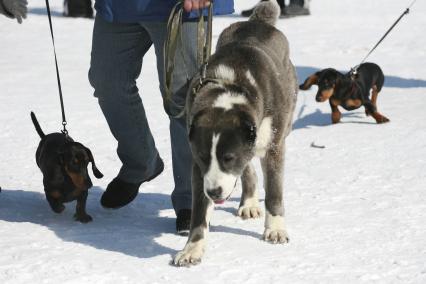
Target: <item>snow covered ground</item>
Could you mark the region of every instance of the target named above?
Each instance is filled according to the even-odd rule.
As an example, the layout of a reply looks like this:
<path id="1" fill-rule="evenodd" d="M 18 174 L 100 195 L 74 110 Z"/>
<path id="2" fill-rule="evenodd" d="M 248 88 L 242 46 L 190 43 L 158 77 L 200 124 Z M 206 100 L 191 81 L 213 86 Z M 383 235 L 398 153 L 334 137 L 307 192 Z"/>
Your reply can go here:
<path id="1" fill-rule="evenodd" d="M 142 186 L 138 197 L 131 205 L 117 211 L 107 211 L 100 206 L 99 199 L 108 182 L 115 176 L 120 165 L 115 153 L 115 142 L 104 120 L 87 79 L 90 57 L 92 20 L 61 18 L 61 0 L 52 1 L 54 27 L 70 134 L 92 149 L 98 165 L 106 177 L 94 181 L 95 187 L 90 190 L 87 209 L 95 221 L 84 225 L 73 221 L 74 204 L 69 204 L 63 214 L 55 215 L 49 208 L 43 193 L 42 176 L 33 159 L 39 139 L 30 120 L 29 112 L 34 109 L 45 132 L 59 131 L 61 119 L 49 30 L 43 0 L 32 0 L 27 20 L 21 25 L 0 16 L 0 186 L 0 283 L 380 283 L 426 283 L 426 72 L 425 1 L 417 1 L 409 15 L 402 21 L 369 59 L 381 65 L 386 75 L 386 85 L 378 99 L 379 110 L 392 120 L 389 124 L 378 125 L 361 110 L 344 112 L 341 124 L 331 126 L 329 105 L 314 102 L 315 89 L 300 93 L 294 119 L 294 129 L 287 142 L 285 193 L 287 225 L 291 240 L 288 245 L 271 245 L 260 240 L 264 220 L 243 221 L 234 216 L 241 191 L 235 192 L 232 199 L 215 210 L 206 254 L 201 265 L 187 269 L 173 267 L 169 263 L 173 255 L 184 246 L 187 238 L 174 235 L 174 215 L 169 197 L 173 184 L 169 146 L 167 117 L 162 110 L 153 51 L 145 59 L 139 86 L 159 149 L 166 164 L 165 172 L 155 180 Z M 317 69 L 328 67 L 346 70 L 358 63 L 411 1 L 381 0 L 312 0 L 311 16 L 280 20 L 277 26 L 288 36 L 291 46 L 291 57 L 297 68 L 300 81 Z M 231 23 L 242 19 L 237 16 L 215 18 L 214 36 Z M 258 0 L 236 0 L 236 12 L 252 6 Z M 312 142 L 318 145 L 325 145 L 325 149 L 310 148 Z"/>

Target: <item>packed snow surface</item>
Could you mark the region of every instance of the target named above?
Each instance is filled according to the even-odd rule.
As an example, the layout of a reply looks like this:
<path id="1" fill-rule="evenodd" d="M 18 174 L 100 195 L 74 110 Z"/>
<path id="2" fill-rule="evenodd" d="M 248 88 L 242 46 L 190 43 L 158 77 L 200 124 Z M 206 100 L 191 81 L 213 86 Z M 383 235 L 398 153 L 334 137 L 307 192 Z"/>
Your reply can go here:
<path id="1" fill-rule="evenodd" d="M 158 148 L 166 164 L 165 172 L 152 182 L 142 185 L 138 198 L 128 206 L 116 211 L 104 210 L 99 203 L 100 196 L 110 180 L 117 174 L 120 164 L 115 151 L 116 143 L 104 119 L 87 78 L 90 61 L 93 20 L 62 18 L 62 1 L 52 1 L 53 21 L 70 136 L 91 148 L 98 166 L 105 176 L 102 180 L 93 179 L 95 186 L 90 190 L 87 211 L 95 220 L 87 225 L 73 221 L 75 203 L 69 203 L 62 214 L 56 215 L 50 209 L 44 196 L 41 173 L 36 165 L 34 156 L 39 140 L 29 117 L 31 109 L 35 112 L 44 131 L 48 133 L 61 130 L 61 118 L 52 48 L 44 1 L 31 0 L 27 19 L 22 25 L 0 16 L 0 182 L 0 283 L 426 283 L 426 70 L 425 1 L 417 1 L 411 11 L 367 60 L 380 64 L 386 76 L 386 83 L 378 99 L 379 110 L 392 121 L 388 124 L 378 125 L 360 109 L 349 112 L 343 111 L 342 122 L 331 126 L 329 103 L 317 103 L 314 99 L 316 88 L 299 93 L 292 132 L 287 141 L 284 200 L 290 244 L 273 245 L 260 240 L 263 229 L 263 219 L 244 221 L 235 216 L 241 192 L 241 185 L 229 201 L 217 207 L 213 215 L 206 253 L 201 264 L 190 268 L 177 268 L 170 265 L 171 257 L 185 245 L 186 238 L 174 234 L 175 217 L 170 198 L 173 182 L 167 115 L 163 112 L 153 50 L 146 57 L 138 83 Z M 412 1 L 380 0 L 312 0 L 310 16 L 279 20 L 277 25 L 288 37 L 291 48 L 291 58 L 296 67 L 300 82 L 318 69 L 332 67 L 344 71 L 357 64 Z M 239 12 L 254 5 L 258 0 L 236 0 L 236 15 L 214 18 L 214 41 L 226 26 L 241 19 Z M 312 142 L 324 149 L 310 147 Z M 260 195 L 262 206 L 264 193 L 262 188 Z"/>

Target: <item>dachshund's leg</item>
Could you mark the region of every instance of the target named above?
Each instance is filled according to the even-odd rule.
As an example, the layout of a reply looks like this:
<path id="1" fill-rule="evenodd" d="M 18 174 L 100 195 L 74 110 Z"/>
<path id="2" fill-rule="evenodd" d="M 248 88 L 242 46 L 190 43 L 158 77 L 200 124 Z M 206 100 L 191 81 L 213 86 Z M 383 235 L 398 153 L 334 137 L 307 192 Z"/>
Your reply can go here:
<path id="1" fill-rule="evenodd" d="M 45 189 L 46 198 L 51 208 L 54 212 L 59 214 L 60 213 L 64 211 L 65 207 L 62 202 L 57 198 L 61 196 L 60 195 L 59 192 L 55 190 L 47 190 Z"/>
<path id="2" fill-rule="evenodd" d="M 332 112 L 332 123 L 335 124 L 340 122 L 341 117 L 341 113 L 338 108 L 338 104 L 332 100 L 329 100 L 330 105 Z"/>
<path id="3" fill-rule="evenodd" d="M 371 100 L 372 105 L 377 109 L 377 97 L 379 92 L 377 87 L 378 86 L 374 85 L 371 92 L 372 93 Z M 366 116 L 368 116 L 372 115 L 372 114 L 368 108 L 366 106 L 365 111 Z"/>
<path id="4" fill-rule="evenodd" d="M 373 105 L 377 108 L 377 97 L 379 93 L 378 89 L 376 85 L 375 84 L 372 88 L 372 98 L 371 100 Z"/>
<path id="5" fill-rule="evenodd" d="M 372 101 L 368 100 L 369 101 L 364 102 L 364 106 L 366 110 L 367 116 L 368 114 L 370 115 L 375 119 L 378 124 L 389 122 L 390 120 L 386 117 L 381 114 L 377 111 L 377 107 L 374 105 Z"/>
<path id="6" fill-rule="evenodd" d="M 86 202 L 88 194 L 88 190 L 81 192 L 81 194 L 77 199 L 76 209 L 76 213 L 74 215 L 74 219 L 82 223 L 87 223 L 93 220 L 91 216 L 86 213 Z"/>

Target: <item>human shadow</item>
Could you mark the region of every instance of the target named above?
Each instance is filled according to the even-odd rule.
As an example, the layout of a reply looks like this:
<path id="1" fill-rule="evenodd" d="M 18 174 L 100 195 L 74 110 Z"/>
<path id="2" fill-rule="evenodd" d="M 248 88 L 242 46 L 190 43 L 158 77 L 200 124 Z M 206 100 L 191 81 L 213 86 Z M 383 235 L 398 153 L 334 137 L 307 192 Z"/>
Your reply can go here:
<path id="1" fill-rule="evenodd" d="M 178 251 L 159 244 L 155 239 L 165 234 L 174 234 L 175 218 L 164 217 L 159 214 L 161 210 L 171 209 L 170 195 L 151 193 L 140 193 L 137 199 L 127 206 L 118 210 L 108 210 L 101 207 L 99 202 L 103 189 L 96 187 L 89 189 L 89 196 L 87 202 L 87 212 L 93 217 L 93 221 L 87 224 L 83 224 L 73 220 L 73 215 L 75 211 L 75 202 L 65 203 L 66 209 L 60 214 L 56 214 L 51 211 L 43 193 L 23 190 L 3 189 L 0 194 L 0 220 L 15 223 L 31 223 L 46 227 L 65 242 L 79 243 L 103 250 L 118 252 L 140 258 L 150 258 L 161 255 L 175 255 Z M 214 226 L 214 231 L 258 237 L 257 233 L 239 229 L 222 226 Z"/>
<path id="2" fill-rule="evenodd" d="M 426 87 L 426 80 L 410 78 L 405 78 L 396 76 L 386 75 L 385 73 L 385 84 L 384 82 L 385 87 L 402 88 L 411 88 Z M 321 68 L 305 66 L 296 66 L 296 70 L 298 78 L 300 85 L 308 77 L 318 71 L 328 67 Z M 348 71 L 337 70 L 342 73 L 347 73 Z"/>
<path id="3" fill-rule="evenodd" d="M 149 258 L 165 254 L 174 255 L 177 251 L 159 244 L 155 239 L 165 233 L 174 234 L 174 218 L 160 217 L 158 211 L 170 208 L 170 196 L 162 194 L 143 193 L 131 204 L 122 209 L 113 211 L 104 209 L 98 204 L 102 191 L 97 187 L 90 189 L 87 205 L 87 212 L 95 219 L 87 224 L 82 224 L 73 220 L 73 215 L 75 211 L 75 202 L 65 204 L 66 208 L 64 212 L 60 214 L 52 213 L 43 193 L 20 190 L 3 189 L 0 195 L 0 220 L 20 223 L 27 222 L 46 227 L 66 242 L 80 243 L 99 249 L 118 252 L 140 258 Z"/>

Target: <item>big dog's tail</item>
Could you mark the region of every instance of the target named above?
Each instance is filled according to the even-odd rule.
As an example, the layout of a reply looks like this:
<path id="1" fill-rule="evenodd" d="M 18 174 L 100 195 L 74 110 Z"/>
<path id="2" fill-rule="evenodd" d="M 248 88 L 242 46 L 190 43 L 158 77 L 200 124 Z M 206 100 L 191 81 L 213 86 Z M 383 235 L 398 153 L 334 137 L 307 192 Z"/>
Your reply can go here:
<path id="1" fill-rule="evenodd" d="M 34 113 L 32 111 L 31 114 L 31 118 L 37 132 L 40 137 L 41 138 L 45 137 L 45 135 L 40 126 L 38 122 Z"/>
<path id="2" fill-rule="evenodd" d="M 280 14 L 280 7 L 277 2 L 276 0 L 270 0 L 268 1 L 263 1 L 257 4 L 253 11 L 252 15 L 250 16 L 249 20 L 256 20 L 265 22 L 271 25 L 275 25 L 276 21 L 277 21 Z"/>

